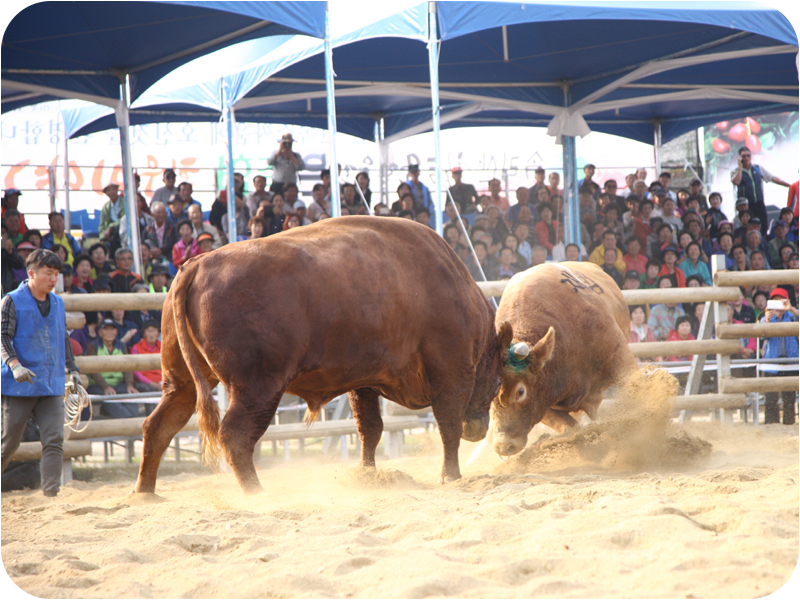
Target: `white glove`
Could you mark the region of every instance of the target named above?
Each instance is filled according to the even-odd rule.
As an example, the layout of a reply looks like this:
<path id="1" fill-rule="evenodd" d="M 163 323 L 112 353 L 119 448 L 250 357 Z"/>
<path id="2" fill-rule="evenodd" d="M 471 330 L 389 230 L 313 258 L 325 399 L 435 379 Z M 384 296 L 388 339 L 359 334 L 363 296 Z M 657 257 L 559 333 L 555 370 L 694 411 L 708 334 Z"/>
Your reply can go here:
<path id="1" fill-rule="evenodd" d="M 33 384 L 33 378 L 36 377 L 35 373 L 21 365 L 22 364 L 18 363 L 12 368 L 13 375 L 16 381 L 20 383 L 26 381 L 31 384 Z"/>

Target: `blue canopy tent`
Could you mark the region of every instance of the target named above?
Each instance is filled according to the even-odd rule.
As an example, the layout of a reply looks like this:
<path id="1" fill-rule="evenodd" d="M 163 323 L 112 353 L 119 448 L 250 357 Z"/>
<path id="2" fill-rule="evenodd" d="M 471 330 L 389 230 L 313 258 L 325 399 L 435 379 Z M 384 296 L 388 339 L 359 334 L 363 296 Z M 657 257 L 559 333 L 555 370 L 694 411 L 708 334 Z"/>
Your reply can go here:
<path id="1" fill-rule="evenodd" d="M 175 68 L 200 56 L 242 41 L 274 35 L 305 35 L 321 38 L 325 36 L 326 6 L 324 2 L 191 2 L 46 2 L 28 6 L 15 16 L 4 33 L 2 48 L 2 111 L 8 110 L 39 102 L 61 98 L 81 99 L 114 108 L 121 135 L 126 189 L 133 189 L 128 130 L 130 100 L 135 100 L 153 83 Z M 127 215 L 136 215 L 135 195 L 127 194 Z M 129 227 L 132 245 L 138 248 L 137 228 Z M 136 267 L 140 271 L 139 254 L 134 252 Z"/>

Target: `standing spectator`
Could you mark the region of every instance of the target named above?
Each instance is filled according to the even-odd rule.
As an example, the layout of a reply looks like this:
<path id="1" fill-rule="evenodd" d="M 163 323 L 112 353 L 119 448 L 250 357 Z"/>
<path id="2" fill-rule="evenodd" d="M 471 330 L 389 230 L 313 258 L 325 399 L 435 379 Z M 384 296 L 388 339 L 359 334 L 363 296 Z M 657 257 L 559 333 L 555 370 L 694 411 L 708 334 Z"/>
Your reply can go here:
<path id="1" fill-rule="evenodd" d="M 164 257 L 170 262 L 172 259 L 172 249 L 178 238 L 177 232 L 174 226 L 168 221 L 167 214 L 167 209 L 163 203 L 154 201 L 151 206 L 151 211 L 154 221 L 151 225 L 146 228 L 143 234 L 143 239 L 150 242 L 150 246 L 151 260 L 158 260 Z"/>
<path id="2" fill-rule="evenodd" d="M 676 319 L 674 328 L 668 333 L 666 341 L 687 341 L 696 339 L 691 333 L 692 323 L 692 317 L 686 314 L 684 314 Z M 691 356 L 669 356 L 668 361 L 686 361 L 691 360 Z"/>
<path id="3" fill-rule="evenodd" d="M 361 171 L 356 176 L 356 183 L 361 191 L 361 195 L 362 195 L 366 202 L 367 207 L 371 207 L 371 196 L 372 192 L 369 187 L 370 180 L 367 171 Z"/>
<path id="4" fill-rule="evenodd" d="M 162 179 L 164 186 L 156 189 L 151 200 L 151 207 L 154 202 L 161 202 L 166 206 L 170 198 L 178 191 L 175 189 L 176 173 L 172 168 L 166 168 L 162 175 Z"/>
<path id="5" fill-rule="evenodd" d="M 65 367 L 69 372 L 69 379 L 75 384 L 80 382 L 78 368 L 74 360 L 71 343 L 66 331 L 64 301 L 53 293 L 62 264 L 52 251 L 37 248 L 27 260 L 28 278 L 14 291 L 3 297 L 0 307 L 2 330 L 0 349 L 2 356 L 2 472 L 6 469 L 19 445 L 28 419 L 33 415 L 37 422 L 41 436 L 42 449 L 41 470 L 41 485 L 44 496 L 57 496 L 60 488 L 63 454 Z"/>
<path id="6" fill-rule="evenodd" d="M 534 185 L 529 188 L 529 198 L 536 199 L 538 204 L 538 195 L 540 190 L 546 189 L 545 178 L 546 173 L 544 168 L 539 167 L 534 170 Z M 550 194 L 548 190 L 548 200 Z"/>
<path id="7" fill-rule="evenodd" d="M 450 187 L 450 193 L 454 201 L 458 204 L 461 214 L 469 214 L 477 211 L 477 201 L 478 197 L 475 187 L 471 184 L 463 183 L 462 178 L 463 172 L 460 166 L 452 167 L 451 173 L 454 180 L 454 185 Z"/>
<path id="8" fill-rule="evenodd" d="M 751 151 L 746 147 L 739 148 L 738 168 L 731 172 L 731 181 L 736 188 L 737 196 L 747 198 L 749 211 L 754 216 L 760 219 L 762 236 L 767 234 L 768 218 L 764 199 L 763 182 L 772 182 L 786 187 L 790 187 L 789 183 L 772 174 L 764 168 L 751 162 Z"/>
<path id="9" fill-rule="evenodd" d="M 125 218 L 126 212 L 125 203 L 123 197 L 119 195 L 119 186 L 113 182 L 108 184 L 103 188 L 103 192 L 108 198 L 108 202 L 102 207 L 99 228 L 99 237 L 102 242 L 106 242 L 109 246 L 111 252 L 115 252 L 121 243 L 119 232 L 120 221 Z"/>
<path id="10" fill-rule="evenodd" d="M 654 342 L 658 341 L 655 336 L 651 327 L 646 321 L 646 308 L 642 305 L 634 305 L 629 307 L 631 320 L 629 338 L 629 344 L 647 342 Z M 645 359 L 649 361 L 650 359 Z"/>
<path id="11" fill-rule="evenodd" d="M 160 334 L 158 323 L 154 320 L 146 321 L 142 326 L 142 338 L 135 344 L 131 347 L 131 354 L 160 354 L 161 350 L 161 341 L 158 339 Z M 136 371 L 133 373 L 134 381 L 134 385 L 139 392 L 159 391 L 163 389 L 162 373 L 161 369 L 156 369 L 145 371 Z"/>
<path id="12" fill-rule="evenodd" d="M 193 230 L 193 236 L 197 239 L 200 234 L 205 232 L 211 236 L 213 249 L 217 249 L 223 245 L 216 227 L 207 222 L 203 222 L 203 212 L 200 206 L 196 205 L 191 205 L 188 210 L 187 216 L 192 224 Z"/>
<path id="13" fill-rule="evenodd" d="M 548 203 L 540 203 L 537 208 L 541 219 L 536 225 L 535 229 L 537 237 L 538 243 L 543 246 L 551 253 L 555 245 L 559 242 L 558 233 L 558 221 L 553 220 L 553 211 L 552 206 Z"/>
<path id="14" fill-rule="evenodd" d="M 322 184 L 318 183 L 313 186 L 313 190 L 312 192 L 314 200 L 308 207 L 308 214 L 312 222 L 316 222 L 319 218 L 320 214 L 324 212 L 330 214 L 331 209 L 330 200 L 325 198 L 326 190 Z"/>
<path id="15" fill-rule="evenodd" d="M 717 192 L 713 192 L 709 195 L 708 200 L 710 206 L 705 213 L 705 223 L 709 230 L 711 237 L 714 238 L 719 235 L 719 227 L 721 223 L 728 220 L 728 218 L 720 208 L 722 199 L 720 194 Z"/>
<path id="16" fill-rule="evenodd" d="M 255 215 L 262 201 L 268 201 L 270 206 L 273 194 L 266 190 L 267 179 L 262 175 L 256 175 L 253 179 L 254 191 L 246 197 L 246 204 L 251 215 Z"/>
<path id="17" fill-rule="evenodd" d="M 629 236 L 625 241 L 627 252 L 622 256 L 625 263 L 627 270 L 631 270 L 635 271 L 640 275 L 645 274 L 648 257 L 641 253 L 641 245 L 638 238 L 635 236 Z"/>
<path id="18" fill-rule="evenodd" d="M 54 245 L 62 245 L 67 251 L 67 258 L 66 263 L 73 266 L 75 257 L 82 252 L 80 246 L 73 236 L 65 232 L 65 226 L 64 217 L 58 212 L 51 212 L 48 217 L 50 228 L 50 232 L 42 238 L 42 247 L 45 249 L 52 249 Z"/>
<path id="19" fill-rule="evenodd" d="M 279 193 L 283 192 L 284 185 L 288 183 L 297 183 L 298 177 L 297 172 L 306 169 L 302 156 L 298 153 L 293 151 L 293 138 L 291 133 L 284 133 L 279 143 L 279 148 L 268 157 L 267 163 L 273 167 L 272 180 L 270 191 L 275 193 Z"/>
<path id="20" fill-rule="evenodd" d="M 621 290 L 623 286 L 623 274 L 614 266 L 617 258 L 617 248 L 606 248 L 604 254 L 604 262 L 601 266 L 602 270 L 611 277 Z"/>
<path id="21" fill-rule="evenodd" d="M 133 385 L 133 372 L 111 372 L 95 373 L 90 376 L 90 385 L 87 389 L 88 394 L 111 396 L 119 394 L 131 394 L 139 392 Z M 117 340 L 118 331 L 114 321 L 105 318 L 98 327 L 99 338 L 95 342 L 88 344 L 87 355 L 94 356 L 114 356 L 127 354 L 124 344 Z M 138 408 L 136 404 L 130 403 L 102 402 L 101 407 L 101 413 L 111 418 L 138 417 Z"/>
<path id="22" fill-rule="evenodd" d="M 506 195 L 502 193 L 502 185 L 499 179 L 494 178 L 489 181 L 490 201 L 490 206 L 495 206 L 500 210 L 503 215 L 506 215 L 510 205 L 509 201 Z"/>
<path id="23" fill-rule="evenodd" d="M 119 293 L 131 293 L 133 285 L 142 281 L 141 276 L 131 271 L 134 263 L 133 252 L 127 248 L 121 248 L 116 251 L 115 256 L 116 270 L 112 271 L 109 276 L 113 285 L 113 291 Z"/>
<path id="24" fill-rule="evenodd" d="M 670 331 L 675 328 L 676 320 L 686 313 L 680 303 L 674 302 L 668 303 L 663 303 L 652 306 L 648 323 L 652 329 L 654 334 L 658 341 L 665 341 Z M 669 277 L 659 277 L 659 288 L 669 288 L 674 287 Z"/>
<path id="25" fill-rule="evenodd" d="M 192 237 L 193 229 L 191 222 L 186 218 L 178 224 L 177 228 L 179 239 L 175 244 L 173 248 L 172 261 L 176 268 L 180 266 L 190 258 L 199 255 L 199 247 L 196 240 Z"/>
<path id="26" fill-rule="evenodd" d="M 770 299 L 779 300 L 783 303 L 783 310 L 766 309 L 763 323 L 794 322 L 798 320 L 798 309 L 791 305 L 786 290 L 777 288 L 771 292 Z M 785 358 L 796 358 L 800 355 L 798 351 L 798 337 L 774 337 L 767 339 L 765 345 L 764 358 L 768 359 Z M 796 398 L 796 390 L 781 392 L 783 415 L 782 421 L 784 425 L 791 425 L 795 423 L 796 412 L 795 408 Z M 778 392 L 766 392 L 765 407 L 765 424 L 779 423 Z M 767 376 L 795 376 L 797 371 L 784 371 L 775 368 L 765 369 Z"/>
<path id="27" fill-rule="evenodd" d="M 586 188 L 591 191 L 592 197 L 595 198 L 599 195 L 600 187 L 597 183 L 592 180 L 596 170 L 595 166 L 592 164 L 588 164 L 583 167 L 584 178 L 578 181 L 579 192 L 582 188 Z"/>

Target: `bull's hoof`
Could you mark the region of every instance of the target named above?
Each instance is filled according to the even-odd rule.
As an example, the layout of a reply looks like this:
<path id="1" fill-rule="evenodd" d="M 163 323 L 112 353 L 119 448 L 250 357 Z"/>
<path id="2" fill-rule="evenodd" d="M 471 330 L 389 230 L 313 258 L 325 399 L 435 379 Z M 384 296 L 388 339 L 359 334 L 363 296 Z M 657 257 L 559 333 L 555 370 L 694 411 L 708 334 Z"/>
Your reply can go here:
<path id="1" fill-rule="evenodd" d="M 246 486 L 242 487 L 244 494 L 250 496 L 259 494 L 265 492 L 264 488 L 259 484 L 254 485 Z"/>
<path id="2" fill-rule="evenodd" d="M 445 475 L 441 477 L 440 478 L 438 482 L 441 486 L 442 485 L 456 481 L 462 478 L 461 474 L 458 474 L 454 476 L 452 475 Z"/>
<path id="3" fill-rule="evenodd" d="M 152 492 L 138 492 L 134 490 L 127 498 L 126 501 L 132 505 L 141 505 L 162 503 L 168 501 L 167 499 Z"/>

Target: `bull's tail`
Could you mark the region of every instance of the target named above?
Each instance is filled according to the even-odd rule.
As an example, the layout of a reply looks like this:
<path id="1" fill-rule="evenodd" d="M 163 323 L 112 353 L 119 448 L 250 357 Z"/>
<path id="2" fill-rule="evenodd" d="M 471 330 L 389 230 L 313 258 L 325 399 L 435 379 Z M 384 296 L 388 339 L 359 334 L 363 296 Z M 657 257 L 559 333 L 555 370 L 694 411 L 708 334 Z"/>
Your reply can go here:
<path id="1" fill-rule="evenodd" d="M 319 417 L 321 411 L 321 407 L 317 406 L 316 408 L 307 407 L 305 412 L 303 421 L 308 429 Z"/>
<path id="2" fill-rule="evenodd" d="M 199 428 L 203 436 L 203 460 L 206 465 L 217 466 L 221 453 L 221 449 L 219 433 L 220 423 L 220 415 L 218 406 L 213 397 L 209 383 L 201 371 L 195 353 L 194 345 L 189 332 L 186 305 L 188 291 L 195 278 L 198 261 L 193 261 L 181 268 L 171 287 L 174 322 L 179 344 L 184 361 L 188 368 L 195 384 L 197 397 L 196 404 Z"/>
<path id="3" fill-rule="evenodd" d="M 468 466 L 476 462 L 485 456 L 489 455 L 492 448 L 493 438 L 494 422 L 493 418 L 490 418 L 488 429 L 485 437 L 475 449 L 466 464 Z"/>

